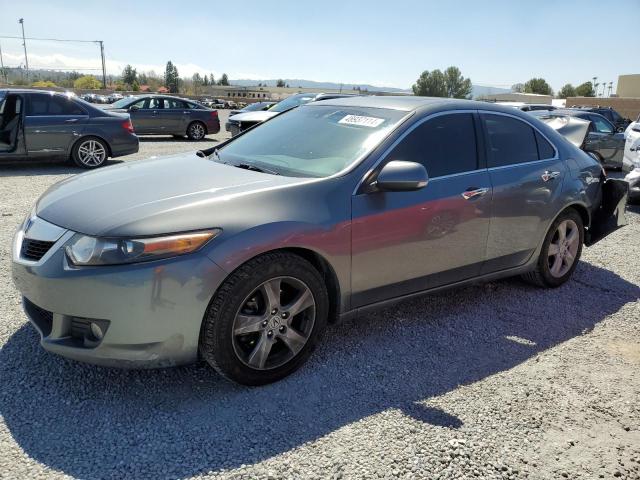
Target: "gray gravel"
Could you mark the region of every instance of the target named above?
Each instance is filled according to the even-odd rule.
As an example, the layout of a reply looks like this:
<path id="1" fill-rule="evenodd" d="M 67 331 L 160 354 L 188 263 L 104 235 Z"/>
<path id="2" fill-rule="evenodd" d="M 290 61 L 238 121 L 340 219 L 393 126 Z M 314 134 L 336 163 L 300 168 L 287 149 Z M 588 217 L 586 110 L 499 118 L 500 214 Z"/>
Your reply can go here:
<path id="1" fill-rule="evenodd" d="M 153 371 L 120 371 L 79 364 L 44 352 L 20 308 L 20 298 L 10 279 L 10 241 L 13 232 L 38 196 L 53 183 L 79 171 L 67 165 L 0 167 L 0 399 L 0 478 L 319 478 L 423 478 L 640 479 L 640 209 L 635 207 L 629 216 L 631 224 L 586 251 L 572 281 L 558 290 L 542 291 L 515 280 L 493 282 L 421 298 L 330 328 L 322 347 L 302 370 L 277 384 L 259 388 L 239 387 L 222 380 L 204 365 Z M 193 143 L 152 137 L 141 142 L 141 151 L 123 161 L 195 149 Z M 225 136 L 221 134 L 201 143 L 209 146 Z"/>

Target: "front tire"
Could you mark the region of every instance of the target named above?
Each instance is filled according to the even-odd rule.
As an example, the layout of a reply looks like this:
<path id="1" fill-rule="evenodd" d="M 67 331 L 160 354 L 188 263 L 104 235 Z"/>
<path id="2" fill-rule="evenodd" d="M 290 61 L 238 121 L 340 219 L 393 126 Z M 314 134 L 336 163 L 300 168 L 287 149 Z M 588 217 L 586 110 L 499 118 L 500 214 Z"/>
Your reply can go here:
<path id="1" fill-rule="evenodd" d="M 298 255 L 282 252 L 267 253 L 250 261 L 233 272 L 215 294 L 206 313 L 201 330 L 199 348 L 202 357 L 218 372 L 227 379 L 246 385 L 263 385 L 277 381 L 292 373 L 305 363 L 315 348 L 326 327 L 329 301 L 326 287 L 322 277 L 312 264 Z"/>
<path id="2" fill-rule="evenodd" d="M 195 121 L 188 125 L 187 131 L 187 135 L 190 140 L 197 141 L 204 139 L 206 133 L 206 129 L 205 125 L 201 122 Z"/>
<path id="3" fill-rule="evenodd" d="M 108 158 L 108 153 L 109 151 L 106 143 L 102 140 L 96 137 L 85 137 L 76 142 L 72 150 L 72 158 L 75 164 L 81 168 L 88 169 L 94 169 L 102 166 Z"/>
<path id="4" fill-rule="evenodd" d="M 581 255 L 584 239 L 584 227 L 582 218 L 578 212 L 573 209 L 569 209 L 562 213 L 558 217 L 552 224 L 545 238 L 535 269 L 523 275 L 524 279 L 530 283 L 545 288 L 555 288 L 560 286 L 570 279 L 577 265 Z"/>

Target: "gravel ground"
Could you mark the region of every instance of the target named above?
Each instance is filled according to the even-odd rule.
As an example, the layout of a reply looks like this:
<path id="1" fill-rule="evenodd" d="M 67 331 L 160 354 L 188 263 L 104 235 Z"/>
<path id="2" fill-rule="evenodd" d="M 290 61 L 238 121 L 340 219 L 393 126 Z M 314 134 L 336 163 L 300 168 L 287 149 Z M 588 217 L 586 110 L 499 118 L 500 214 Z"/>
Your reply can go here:
<path id="1" fill-rule="evenodd" d="M 354 321 L 332 326 L 318 352 L 302 370 L 278 384 L 250 389 L 225 382 L 204 365 L 153 371 L 121 371 L 80 364 L 44 352 L 21 310 L 19 296 L 10 279 L 10 241 L 14 230 L 40 194 L 55 182 L 79 171 L 67 165 L 0 167 L 0 401 L 0 478 L 154 478 L 420 478 L 547 479 L 640 478 L 640 208 L 631 208 L 630 225 L 585 251 L 573 281 L 554 291 L 542 291 L 513 279 L 483 284 L 410 301 Z M 195 150 L 193 143 L 165 138 L 146 138 L 138 154 L 123 158 L 127 162 L 153 155 Z M 196 146 L 209 146 L 224 137 L 222 133 Z"/>

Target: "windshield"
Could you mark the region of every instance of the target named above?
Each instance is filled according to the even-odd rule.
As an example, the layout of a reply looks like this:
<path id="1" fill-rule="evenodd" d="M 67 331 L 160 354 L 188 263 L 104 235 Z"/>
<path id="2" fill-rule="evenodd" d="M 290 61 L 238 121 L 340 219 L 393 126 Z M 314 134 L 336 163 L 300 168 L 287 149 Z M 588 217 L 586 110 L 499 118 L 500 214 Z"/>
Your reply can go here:
<path id="1" fill-rule="evenodd" d="M 332 175 L 346 168 L 372 149 L 392 130 L 407 113 L 403 111 L 385 109 L 314 105 L 293 110 L 285 114 L 280 115 L 239 137 L 218 151 L 217 159 L 222 162 L 235 165 L 248 164 L 288 176 L 323 177 Z"/>
<path id="2" fill-rule="evenodd" d="M 265 109 L 268 105 L 268 103 L 264 102 L 256 102 L 258 103 L 254 103 L 247 106 L 242 110 L 246 111 L 257 111 Z"/>
<path id="3" fill-rule="evenodd" d="M 125 108 L 129 106 L 132 102 L 136 100 L 135 98 L 123 98 L 111 104 L 112 107 L 117 108 Z"/>
<path id="4" fill-rule="evenodd" d="M 315 95 L 311 94 L 297 94 L 289 97 L 273 106 L 269 111 L 278 112 L 283 112 L 314 100 Z"/>

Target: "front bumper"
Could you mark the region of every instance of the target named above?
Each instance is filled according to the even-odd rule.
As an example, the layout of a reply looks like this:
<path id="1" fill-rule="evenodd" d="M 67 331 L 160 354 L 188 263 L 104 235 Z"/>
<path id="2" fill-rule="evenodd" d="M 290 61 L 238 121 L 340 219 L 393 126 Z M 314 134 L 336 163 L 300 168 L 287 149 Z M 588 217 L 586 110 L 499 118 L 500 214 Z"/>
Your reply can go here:
<path id="1" fill-rule="evenodd" d="M 199 333 L 202 320 L 211 297 L 226 276 L 223 270 L 202 253 L 196 253 L 161 261 L 119 266 L 87 267 L 76 267 L 68 263 L 63 247 L 72 232 L 65 232 L 39 261 L 30 261 L 21 256 L 20 247 L 23 232 L 18 232 L 14 242 L 12 272 L 14 283 L 24 298 L 25 312 L 41 335 L 41 344 L 45 349 L 68 358 L 106 366 L 139 368 L 165 366 L 191 363 L 197 359 Z M 96 323 L 104 333 L 99 340 L 91 332 L 90 323 Z"/>

